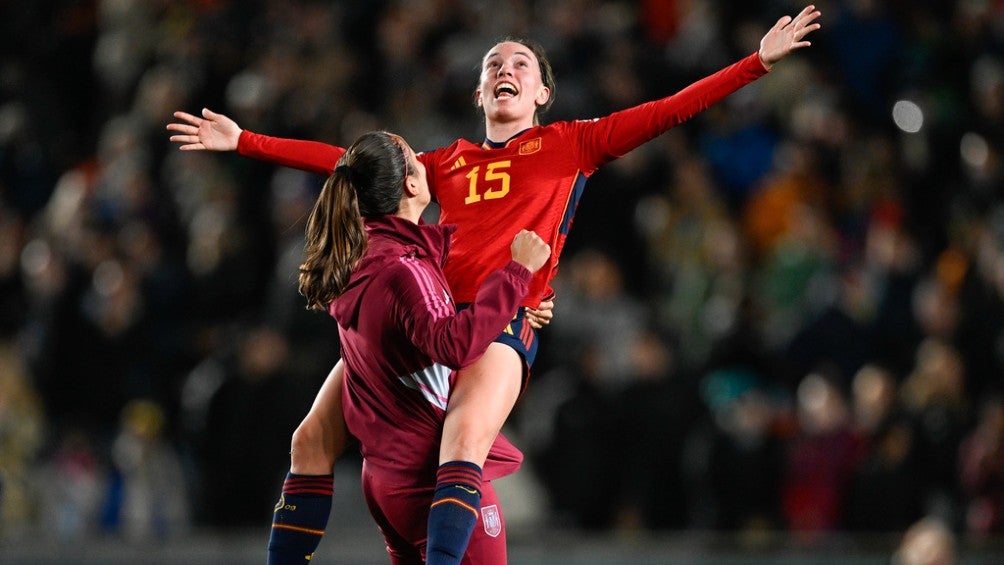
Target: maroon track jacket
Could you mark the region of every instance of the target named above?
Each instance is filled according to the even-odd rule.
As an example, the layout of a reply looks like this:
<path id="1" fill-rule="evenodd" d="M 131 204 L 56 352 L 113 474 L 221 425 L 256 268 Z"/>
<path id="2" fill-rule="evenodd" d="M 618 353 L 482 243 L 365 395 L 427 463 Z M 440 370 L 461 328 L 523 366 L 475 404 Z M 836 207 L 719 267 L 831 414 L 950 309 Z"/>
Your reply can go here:
<path id="1" fill-rule="evenodd" d="M 434 484 L 443 422 L 455 371 L 477 360 L 510 322 L 526 294 L 532 274 L 515 260 L 499 267 L 485 281 L 472 305 L 458 313 L 442 271 L 455 225 L 418 225 L 404 219 L 389 215 L 365 220 L 369 239 L 366 254 L 354 270 L 346 291 L 329 306 L 329 312 L 338 322 L 345 370 L 343 408 L 348 431 L 360 441 L 362 454 L 370 470 L 391 475 L 397 480 Z M 523 454 L 500 434 L 491 450 L 483 469 L 486 481 L 513 473 L 521 466 Z"/>

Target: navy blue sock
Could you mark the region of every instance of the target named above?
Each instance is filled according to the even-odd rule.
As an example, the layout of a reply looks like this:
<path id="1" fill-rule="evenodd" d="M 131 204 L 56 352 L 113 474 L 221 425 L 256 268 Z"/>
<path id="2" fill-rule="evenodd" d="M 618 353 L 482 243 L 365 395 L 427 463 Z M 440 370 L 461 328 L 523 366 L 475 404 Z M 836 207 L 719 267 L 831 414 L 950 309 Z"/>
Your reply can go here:
<path id="1" fill-rule="evenodd" d="M 464 461 L 452 461 L 440 465 L 437 474 L 437 483 L 429 513 L 426 565 L 459 564 L 465 552 L 479 514 L 481 495 L 482 470 L 477 464 Z"/>
<path id="2" fill-rule="evenodd" d="M 284 482 L 280 498 L 275 507 L 271 532 L 268 547 L 268 565 L 288 565 L 309 563 L 321 540 L 331 511 L 333 490 L 333 475 L 297 475 L 289 472 Z"/>

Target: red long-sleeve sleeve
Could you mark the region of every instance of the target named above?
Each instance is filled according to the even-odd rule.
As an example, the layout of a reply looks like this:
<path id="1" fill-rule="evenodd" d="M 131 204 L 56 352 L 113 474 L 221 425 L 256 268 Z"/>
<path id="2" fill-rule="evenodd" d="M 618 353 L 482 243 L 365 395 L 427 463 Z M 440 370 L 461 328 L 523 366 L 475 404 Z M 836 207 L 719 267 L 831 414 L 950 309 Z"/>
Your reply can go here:
<path id="1" fill-rule="evenodd" d="M 693 83 L 672 95 L 625 109 L 591 121 L 572 122 L 578 131 L 578 139 L 573 141 L 578 146 L 582 159 L 583 170 L 590 172 L 599 166 L 628 152 L 689 119 L 744 86 L 768 73 L 761 61 L 758 53 L 754 53 L 737 62 Z"/>
<path id="2" fill-rule="evenodd" d="M 344 148 L 319 142 L 274 137 L 243 130 L 239 136 L 237 152 L 241 155 L 276 164 L 327 176 L 333 171 L 336 163 L 345 152 Z"/>

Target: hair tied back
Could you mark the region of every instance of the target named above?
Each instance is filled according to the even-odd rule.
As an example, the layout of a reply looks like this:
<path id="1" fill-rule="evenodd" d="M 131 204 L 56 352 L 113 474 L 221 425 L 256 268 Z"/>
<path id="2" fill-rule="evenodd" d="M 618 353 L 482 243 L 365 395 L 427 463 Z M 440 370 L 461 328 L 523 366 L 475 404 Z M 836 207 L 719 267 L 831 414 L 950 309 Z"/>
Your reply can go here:
<path id="1" fill-rule="evenodd" d="M 334 173 L 342 176 L 346 178 L 354 188 L 356 184 L 356 178 L 353 169 L 349 165 L 343 164 L 338 166 L 334 169 Z"/>

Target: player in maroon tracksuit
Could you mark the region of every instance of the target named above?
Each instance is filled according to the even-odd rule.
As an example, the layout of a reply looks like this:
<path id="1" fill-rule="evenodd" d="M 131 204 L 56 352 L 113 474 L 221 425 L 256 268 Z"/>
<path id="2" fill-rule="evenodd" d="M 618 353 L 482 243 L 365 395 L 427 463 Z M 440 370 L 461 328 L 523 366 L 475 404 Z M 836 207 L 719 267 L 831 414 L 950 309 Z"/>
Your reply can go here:
<path id="1" fill-rule="evenodd" d="M 363 459 L 363 484 L 366 501 L 385 538 L 394 564 L 417 564 L 425 562 L 426 524 L 437 476 L 440 435 L 455 371 L 479 358 L 503 328 L 509 324 L 526 293 L 532 275 L 550 256 L 550 248 L 536 234 L 523 230 L 512 239 L 511 258 L 487 276 L 470 307 L 458 312 L 442 271 L 455 225 L 421 225 L 419 217 L 430 200 L 425 169 L 402 138 L 381 131 L 365 134 L 349 148 L 326 183 L 309 218 L 305 261 L 300 269 L 300 288 L 311 308 L 327 310 L 338 322 L 344 368 L 342 406 L 347 431 L 360 442 Z M 521 464 L 522 454 L 500 436 L 491 449 L 484 468 L 487 481 L 479 485 L 482 505 L 489 504 L 491 513 L 468 507 L 461 488 L 443 503 L 461 515 L 474 514 L 487 521 L 469 543 L 469 562 L 503 565 L 506 561 L 502 516 L 490 480 L 514 472 Z M 461 465 L 450 468 L 462 478 L 468 469 Z"/>
<path id="2" fill-rule="evenodd" d="M 441 208 L 441 220 L 460 226 L 445 272 L 459 302 L 470 301 L 479 284 L 505 251 L 504 235 L 513 225 L 524 226 L 542 235 L 554 250 L 550 260 L 536 275 L 523 306 L 533 308 L 550 296 L 550 282 L 586 180 L 600 166 L 625 154 L 768 72 L 771 66 L 795 50 L 810 45 L 803 37 L 818 27 L 819 12 L 810 5 L 793 18 L 785 16 L 762 38 L 759 51 L 675 94 L 594 120 L 574 121 L 540 125 L 537 112 L 550 104 L 554 81 L 544 53 L 529 42 L 505 41 L 495 46 L 484 56 L 476 100 L 485 113 L 486 139 L 480 144 L 462 140 L 419 156 L 428 169 L 431 188 Z M 440 461 L 464 460 L 479 465 L 519 394 L 536 348 L 535 333 L 522 325 L 502 334 L 478 362 L 462 370 L 451 400 L 441 445 Z M 204 110 L 203 119 L 180 111 L 174 115 L 188 124 L 169 124 L 168 129 L 180 133 L 170 139 L 183 143 L 182 149 L 238 150 L 241 154 L 327 174 L 341 155 L 342 148 L 315 142 L 279 139 L 244 131 L 227 117 Z M 320 452 L 317 473 L 334 457 L 325 443 L 303 441 L 299 456 L 294 446 L 294 466 Z M 304 420 L 303 431 L 321 424 Z M 338 414 L 329 411 L 330 420 L 338 420 Z"/>

